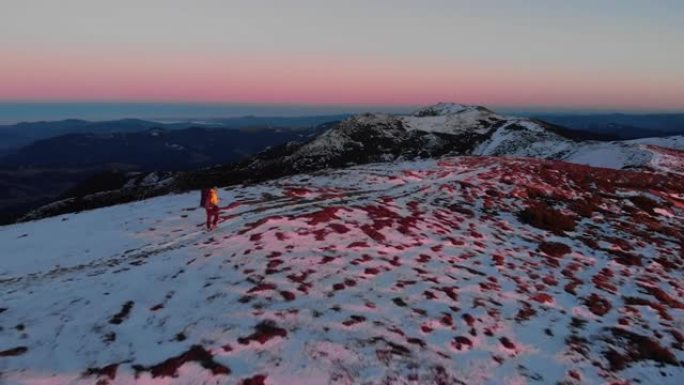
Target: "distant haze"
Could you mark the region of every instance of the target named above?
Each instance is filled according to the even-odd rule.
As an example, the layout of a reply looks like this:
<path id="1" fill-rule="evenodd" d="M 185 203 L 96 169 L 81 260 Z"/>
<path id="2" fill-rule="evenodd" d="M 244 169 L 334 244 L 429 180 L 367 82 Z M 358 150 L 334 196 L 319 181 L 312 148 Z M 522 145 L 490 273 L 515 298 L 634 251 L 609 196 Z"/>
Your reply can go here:
<path id="1" fill-rule="evenodd" d="M 422 106 L 414 105 L 312 105 L 213 103 L 161 103 L 139 102 L 0 102 L 0 126 L 24 122 L 51 121 L 70 119 L 78 119 L 94 121 L 114 120 L 132 118 L 163 122 L 197 121 L 248 116 L 269 117 L 288 117 L 319 116 L 376 112 L 408 114 Z M 608 112 L 633 113 L 664 112 L 657 109 L 607 109 L 543 107 L 486 106 L 500 113 L 522 116 L 531 116 L 555 114 L 565 115 L 588 114 L 599 114 Z"/>
<path id="2" fill-rule="evenodd" d="M 496 0 L 470 1 L 444 0 L 379 0 L 375 1 L 265 0 L 129 0 L 107 1 L 77 0 L 3 0 L 0 16 L 0 101 L 92 101 L 162 103 L 174 102 L 346 106 L 416 106 L 445 101 L 492 106 L 656 111 L 684 109 L 684 1 L 678 0 L 573 0 Z"/>
<path id="3" fill-rule="evenodd" d="M 407 113 L 413 111 L 416 107 L 400 106 L 349 106 L 345 105 L 337 106 L 246 104 L 175 103 L 127 103 L 91 102 L 0 102 L 0 125 L 22 122 L 48 121 L 70 119 L 79 119 L 97 121 L 133 118 L 165 122 L 238 117 L 248 116 L 285 117 L 331 115 L 352 113 L 375 112 Z"/>

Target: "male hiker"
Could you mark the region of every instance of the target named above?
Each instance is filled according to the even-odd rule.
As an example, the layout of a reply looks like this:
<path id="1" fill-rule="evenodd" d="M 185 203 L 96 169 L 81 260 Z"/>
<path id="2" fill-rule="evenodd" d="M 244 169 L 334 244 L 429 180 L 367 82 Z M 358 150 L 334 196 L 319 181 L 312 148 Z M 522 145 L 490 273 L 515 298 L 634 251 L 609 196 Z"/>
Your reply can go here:
<path id="1" fill-rule="evenodd" d="M 207 230 L 211 230 L 217 227 L 219 219 L 219 202 L 218 191 L 216 187 L 211 188 L 203 188 L 201 192 L 201 199 L 200 206 L 205 208 L 206 214 L 206 224 Z"/>

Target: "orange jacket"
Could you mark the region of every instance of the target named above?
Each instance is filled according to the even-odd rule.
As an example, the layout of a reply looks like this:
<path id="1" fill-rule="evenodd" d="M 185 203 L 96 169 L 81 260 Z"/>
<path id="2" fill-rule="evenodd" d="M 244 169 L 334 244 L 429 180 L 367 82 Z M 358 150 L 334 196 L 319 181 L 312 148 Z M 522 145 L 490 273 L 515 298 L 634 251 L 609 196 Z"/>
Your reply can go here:
<path id="1" fill-rule="evenodd" d="M 209 191 L 208 198 L 207 200 L 208 204 L 215 206 L 218 206 L 219 203 L 219 199 L 218 195 L 217 190 L 216 188 L 211 188 Z"/>

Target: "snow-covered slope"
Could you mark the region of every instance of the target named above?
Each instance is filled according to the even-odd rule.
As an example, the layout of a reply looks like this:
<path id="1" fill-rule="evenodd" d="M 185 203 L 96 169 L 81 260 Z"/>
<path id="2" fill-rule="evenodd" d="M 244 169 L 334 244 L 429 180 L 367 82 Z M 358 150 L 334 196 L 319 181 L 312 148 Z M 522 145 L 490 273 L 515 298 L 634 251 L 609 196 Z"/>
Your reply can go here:
<path id="1" fill-rule="evenodd" d="M 560 131 L 555 127 L 543 122 L 530 119 L 499 115 L 483 107 L 443 103 L 417 111 L 411 116 L 398 117 L 409 130 L 459 135 L 465 132 L 474 132 L 482 135 L 480 143 L 465 154 L 497 156 L 524 156 L 551 159 L 559 159 L 574 163 L 617 169 L 633 168 L 654 169 L 681 174 L 684 167 L 667 149 L 684 150 L 684 137 L 649 138 L 625 141 L 602 142 L 586 140 L 577 140 L 567 133 L 571 131 Z"/>
<path id="2" fill-rule="evenodd" d="M 222 211 L 222 222 L 215 232 L 203 232 L 197 194 L 176 195 L 0 228 L 0 384 L 623 384 L 680 384 L 684 374 L 684 185 L 681 176 L 592 168 L 554 161 L 525 158 L 458 157 L 433 160 L 376 164 L 287 178 L 221 193 L 231 205 Z"/>
<path id="3" fill-rule="evenodd" d="M 508 119 L 496 114 L 490 110 L 479 106 L 471 106 L 449 103 L 440 103 L 435 105 L 426 107 L 418 110 L 411 115 L 399 117 L 406 129 L 449 134 L 460 134 L 468 131 L 480 134 L 486 134 L 491 127 L 498 123 L 504 122 Z"/>
<path id="4" fill-rule="evenodd" d="M 580 164 L 617 169 L 638 169 L 655 170 L 680 174 L 684 174 L 684 164 L 682 160 L 682 154 L 684 150 L 684 137 L 680 136 L 663 138 L 651 138 L 627 141 L 605 142 L 588 142 L 574 145 L 572 149 L 558 158 L 567 161 Z"/>
<path id="5" fill-rule="evenodd" d="M 525 156 L 549 159 L 558 159 L 578 164 L 617 169 L 650 169 L 681 174 L 684 165 L 679 161 L 680 157 L 672 158 L 672 150 L 684 151 L 684 137 L 678 136 L 663 138 L 653 138 L 625 141 L 600 142 L 596 141 L 573 141 L 559 136 L 551 132 L 521 131 L 509 131 L 505 126 L 495 132 L 489 139 L 481 143 L 471 154 L 476 155 L 511 156 Z"/>

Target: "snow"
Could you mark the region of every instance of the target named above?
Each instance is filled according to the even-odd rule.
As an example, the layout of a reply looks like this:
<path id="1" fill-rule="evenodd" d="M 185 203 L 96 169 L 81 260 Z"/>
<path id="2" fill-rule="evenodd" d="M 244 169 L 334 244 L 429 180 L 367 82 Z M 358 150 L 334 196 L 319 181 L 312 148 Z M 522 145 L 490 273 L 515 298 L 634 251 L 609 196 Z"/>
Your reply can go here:
<path id="1" fill-rule="evenodd" d="M 684 150 L 684 136 L 671 136 L 669 137 L 665 137 L 645 138 L 625 141 L 625 143 L 632 144 L 636 144 L 653 145 L 661 147 Z"/>
<path id="2" fill-rule="evenodd" d="M 621 381 L 680 385 L 684 368 L 641 358 L 622 368 L 612 367 L 605 354 L 610 348 L 623 353 L 627 343 L 610 334 L 613 327 L 653 339 L 681 363 L 684 352 L 673 331 L 684 329 L 682 245 L 684 183 L 676 176 L 585 168 L 567 163 L 523 158 L 460 157 L 368 165 L 310 175 L 300 175 L 222 192 L 222 220 L 217 231 L 205 232 L 197 193 L 175 195 L 0 228 L 0 384 L 238 384 L 262 374 L 265 384 L 449 384 L 617 383 Z M 576 228 L 563 232 L 547 231 L 521 222 L 517 213 L 536 202 L 540 191 L 562 211 L 576 216 Z M 592 293 L 606 299 L 612 307 L 603 316 L 586 304 Z M 580 214 L 574 204 L 584 199 L 595 203 L 592 215 Z M 649 212 L 631 200 L 646 195 L 658 206 Z M 552 258 L 553 242 L 566 244 L 571 252 Z M 197 358 L 198 345 L 208 356 Z M 590 177 L 591 188 L 581 185 Z"/>
<path id="3" fill-rule="evenodd" d="M 486 128 L 477 122 L 483 118 L 483 113 L 475 110 L 470 110 L 454 115 L 429 116 L 423 117 L 406 116 L 401 118 L 408 130 L 415 130 L 440 133 L 455 134 L 471 131 L 482 133 L 486 132 Z"/>
<path id="4" fill-rule="evenodd" d="M 650 168 L 680 174 L 684 173 L 684 166 L 681 161 L 681 157 L 669 155 L 667 150 L 662 148 L 684 149 L 684 137 L 676 136 L 667 138 L 654 138 L 616 142 L 592 142 L 576 145 L 574 150 L 562 159 L 573 163 L 617 169 L 630 168 Z"/>
<path id="5" fill-rule="evenodd" d="M 596 167 L 603 167 L 617 169 L 621 169 L 630 166 L 636 166 L 649 164 L 653 158 L 653 154 L 647 151 L 643 151 L 637 146 L 627 146 L 613 142 L 609 143 L 599 143 L 580 146 L 571 154 L 564 159 L 573 163 L 589 165 Z"/>
<path id="6" fill-rule="evenodd" d="M 439 115 L 446 115 L 457 114 L 469 110 L 476 109 L 478 106 L 470 106 L 461 104 L 445 102 L 441 102 L 434 105 L 424 107 L 418 110 L 413 113 L 414 116 Z"/>
<path id="7" fill-rule="evenodd" d="M 311 141 L 306 143 L 299 149 L 288 157 L 292 158 L 314 156 L 333 156 L 340 153 L 349 148 L 364 148 L 364 143 L 353 139 L 350 137 L 359 126 L 366 127 L 378 126 L 382 129 L 384 134 L 389 136 L 393 136 L 393 132 L 389 128 L 398 121 L 390 115 L 386 114 L 363 114 L 354 116 L 341 123 L 339 127 L 328 130 Z"/>
<path id="8" fill-rule="evenodd" d="M 318 136 L 315 140 L 304 145 L 300 152 L 305 153 L 335 152 L 341 152 L 344 148 L 345 143 L 351 139 L 345 138 L 339 130 L 329 130 Z"/>
<path id="9" fill-rule="evenodd" d="M 472 155 L 491 155 L 524 156 L 544 158 L 559 158 L 563 154 L 569 151 L 574 147 L 572 142 L 553 133 L 545 131 L 532 122 L 525 122 L 514 120 L 495 130 L 489 139 L 484 141 L 473 150 Z M 521 126 L 526 128 L 526 130 L 510 130 L 511 125 Z"/>
<path id="10" fill-rule="evenodd" d="M 489 126 L 495 119 L 502 120 L 507 119 L 484 108 L 475 106 L 469 106 L 447 103 L 441 103 L 417 111 L 412 115 L 399 117 L 408 130 L 416 130 L 435 133 L 458 134 L 469 132 L 473 132 L 483 134 L 487 132 Z"/>

